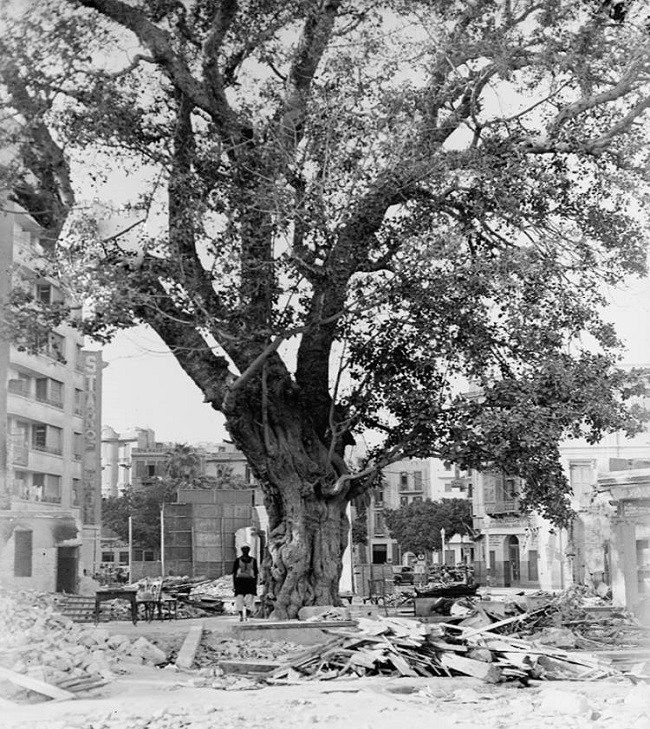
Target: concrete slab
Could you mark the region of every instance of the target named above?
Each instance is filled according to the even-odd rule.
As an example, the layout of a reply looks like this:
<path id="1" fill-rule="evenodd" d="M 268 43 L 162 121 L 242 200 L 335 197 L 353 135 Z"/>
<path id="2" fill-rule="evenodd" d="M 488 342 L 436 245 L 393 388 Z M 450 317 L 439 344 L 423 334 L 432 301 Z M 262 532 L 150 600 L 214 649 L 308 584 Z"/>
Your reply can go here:
<path id="1" fill-rule="evenodd" d="M 176 659 L 175 664 L 178 668 L 187 669 L 191 668 L 195 658 L 197 650 L 200 644 L 203 633 L 203 625 L 201 624 L 190 628 Z"/>
<path id="2" fill-rule="evenodd" d="M 234 637 L 241 640 L 255 640 L 288 641 L 302 645 L 314 645 L 322 643 L 331 637 L 324 629 L 338 629 L 353 628 L 357 626 L 357 622 L 353 620 L 347 621 L 328 621 L 308 623 L 309 622 L 294 621 L 270 621 L 250 622 L 232 625 L 231 632 Z"/>

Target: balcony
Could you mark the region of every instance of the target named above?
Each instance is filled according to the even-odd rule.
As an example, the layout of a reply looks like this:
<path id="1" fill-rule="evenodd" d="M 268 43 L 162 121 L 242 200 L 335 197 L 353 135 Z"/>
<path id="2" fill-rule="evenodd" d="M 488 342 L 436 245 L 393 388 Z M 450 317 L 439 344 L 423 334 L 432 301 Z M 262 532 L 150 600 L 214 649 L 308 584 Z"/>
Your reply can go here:
<path id="1" fill-rule="evenodd" d="M 509 514 L 519 514 L 520 511 L 519 506 L 519 499 L 515 498 L 513 499 L 504 499 L 491 502 L 485 504 L 485 513 L 491 516 Z"/>
<path id="2" fill-rule="evenodd" d="M 62 499 L 60 494 L 41 494 L 32 487 L 24 487 L 15 493 L 15 497 L 18 502 L 22 502 L 44 504 L 61 504 Z"/>
<path id="3" fill-rule="evenodd" d="M 41 403 L 55 407 L 59 409 L 63 409 L 63 403 L 62 399 L 57 399 L 49 397 L 45 397 L 37 395 L 35 401 Z"/>

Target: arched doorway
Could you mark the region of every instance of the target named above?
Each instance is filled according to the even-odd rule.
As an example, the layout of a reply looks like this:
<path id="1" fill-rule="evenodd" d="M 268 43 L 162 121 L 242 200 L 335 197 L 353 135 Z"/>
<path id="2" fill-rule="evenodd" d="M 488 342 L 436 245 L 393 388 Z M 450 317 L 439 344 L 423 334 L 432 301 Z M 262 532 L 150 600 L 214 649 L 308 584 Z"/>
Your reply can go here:
<path id="1" fill-rule="evenodd" d="M 512 535 L 507 538 L 507 550 L 510 572 L 510 584 L 517 584 L 521 581 L 520 558 L 520 548 L 518 536 Z"/>

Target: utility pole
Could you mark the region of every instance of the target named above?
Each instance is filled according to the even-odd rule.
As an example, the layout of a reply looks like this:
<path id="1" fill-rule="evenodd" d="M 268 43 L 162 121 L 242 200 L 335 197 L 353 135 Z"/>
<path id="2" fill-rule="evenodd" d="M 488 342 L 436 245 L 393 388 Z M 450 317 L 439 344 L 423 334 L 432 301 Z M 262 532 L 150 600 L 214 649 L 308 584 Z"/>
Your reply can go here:
<path id="1" fill-rule="evenodd" d="M 446 532 L 444 528 L 441 528 L 440 532 L 441 536 L 441 563 L 443 567 L 446 563 L 445 556 L 445 549 L 446 545 L 445 544 Z"/>
<path id="2" fill-rule="evenodd" d="M 133 528 L 132 517 L 130 514 L 128 517 L 128 543 L 129 565 L 129 584 L 133 583 L 132 563 L 133 561 Z"/>
<path id="3" fill-rule="evenodd" d="M 164 525 L 164 500 L 161 505 L 160 518 L 160 539 L 161 561 L 161 575 L 164 580 L 165 572 L 165 548 Z"/>

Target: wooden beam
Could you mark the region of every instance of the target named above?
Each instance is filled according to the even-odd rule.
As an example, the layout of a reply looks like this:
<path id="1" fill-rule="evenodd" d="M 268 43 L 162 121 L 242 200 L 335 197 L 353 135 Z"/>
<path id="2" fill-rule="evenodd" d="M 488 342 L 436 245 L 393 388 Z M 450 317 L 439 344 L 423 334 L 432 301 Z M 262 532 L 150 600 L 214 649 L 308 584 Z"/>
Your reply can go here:
<path id="1" fill-rule="evenodd" d="M 0 679 L 4 679 L 24 688 L 31 690 L 56 700 L 65 700 L 74 699 L 75 695 L 69 691 L 57 687 L 38 679 L 22 674 L 0 666 Z"/>

